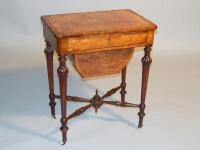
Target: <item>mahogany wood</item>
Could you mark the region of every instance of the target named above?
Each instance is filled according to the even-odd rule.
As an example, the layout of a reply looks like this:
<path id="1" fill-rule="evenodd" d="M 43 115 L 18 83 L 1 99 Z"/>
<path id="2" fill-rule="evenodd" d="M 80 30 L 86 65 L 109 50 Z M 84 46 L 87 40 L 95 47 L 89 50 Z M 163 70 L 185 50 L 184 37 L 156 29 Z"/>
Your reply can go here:
<path id="1" fill-rule="evenodd" d="M 126 102 L 116 101 L 104 101 L 103 103 L 117 106 L 124 107 L 139 107 L 139 105 L 137 104 L 130 103 Z"/>
<path id="2" fill-rule="evenodd" d="M 68 101 L 81 102 L 90 102 L 90 99 L 87 99 L 75 96 L 69 96 L 68 94 L 67 99 Z"/>
<path id="3" fill-rule="evenodd" d="M 122 82 L 121 83 L 121 92 L 120 90 L 121 98 L 121 104 L 124 105 L 125 103 L 125 99 L 126 89 L 125 91 L 126 85 L 126 65 L 122 70 L 121 78 Z"/>
<path id="4" fill-rule="evenodd" d="M 152 60 L 150 56 L 151 48 L 148 46 L 146 46 L 144 50 L 145 52 L 145 54 L 141 61 L 142 61 L 143 66 L 142 69 L 142 79 L 141 94 L 141 102 L 139 106 L 140 110 L 139 114 L 138 112 L 139 117 L 139 121 L 138 128 L 141 128 L 143 125 L 143 118 L 145 115 L 144 111 L 145 107 L 145 101 L 147 89 L 148 78 L 149 74 L 150 65 L 152 62 Z"/>
<path id="5" fill-rule="evenodd" d="M 66 96 L 66 100 L 68 101 L 79 102 L 85 102 L 86 103 L 91 101 L 92 100 L 88 99 L 76 96 L 68 96 L 70 95 Z M 56 98 L 60 99 L 60 95 L 55 95 L 55 99 Z"/>
<path id="6" fill-rule="evenodd" d="M 81 102 L 86 103 L 90 103 L 90 105 L 87 105 L 80 108 L 68 116 L 67 118 L 70 119 L 81 114 L 87 110 L 91 106 L 93 106 L 95 109 L 96 114 L 97 112 L 97 111 L 100 107 L 101 105 L 106 104 L 107 104 L 124 107 L 139 107 L 139 105 L 137 104 L 130 103 L 126 102 L 116 101 L 107 101 L 103 99 L 106 98 L 112 95 L 118 91 L 118 90 L 123 88 L 122 87 L 121 85 L 117 87 L 110 90 L 105 94 L 103 96 L 99 96 L 98 91 L 99 90 L 96 90 L 96 94 L 90 99 L 83 98 L 75 96 L 65 96 L 67 97 L 66 101 Z M 60 95 L 55 95 L 55 99 L 56 98 L 60 99 Z"/>
<path id="7" fill-rule="evenodd" d="M 103 96 L 99 96 L 98 91 L 99 90 L 96 90 L 96 94 L 90 99 L 87 99 L 75 96 L 65 96 L 67 97 L 66 101 L 80 102 L 89 103 L 91 103 L 78 109 L 71 114 L 67 116 L 67 120 L 71 119 L 72 118 L 80 115 L 92 106 L 94 107 L 96 114 L 97 112 L 97 111 L 100 107 L 101 105 L 106 104 L 117 106 L 126 107 L 140 107 L 138 106 L 140 105 L 126 102 L 121 103 L 123 102 L 120 101 L 108 101 L 104 100 Z M 112 92 L 112 93 L 109 91 L 116 91 L 118 88 L 118 90 L 122 87 L 120 86 L 115 88 L 114 88 L 108 91 L 109 92 L 106 92 L 111 94 L 107 95 L 105 93 L 106 97 L 110 96 L 116 92 Z M 60 96 L 59 95 L 55 95 L 55 99 L 56 98 L 60 99 Z"/>
<path id="8" fill-rule="evenodd" d="M 66 66 L 66 55 L 60 55 L 59 58 L 59 62 L 60 64 L 57 70 L 59 78 L 60 91 L 61 107 L 61 123 L 62 125 L 60 129 L 62 132 L 63 139 L 62 140 L 64 145 L 67 139 L 67 137 L 66 133 L 68 129 L 67 124 L 66 110 L 67 108 L 67 95 L 66 97 L 67 93 L 67 84 L 68 68 Z"/>
<path id="9" fill-rule="evenodd" d="M 120 88 L 121 90 L 121 85 L 119 86 L 114 88 L 110 90 L 105 94 L 101 97 L 104 98 L 105 98 L 110 96 L 117 92 Z"/>
<path id="10" fill-rule="evenodd" d="M 94 108 L 96 113 L 97 113 L 98 110 L 103 103 L 103 99 L 99 96 L 98 91 L 99 90 L 96 90 L 96 94 L 94 96 L 91 100 L 91 104 L 92 104 Z"/>
<path id="11" fill-rule="evenodd" d="M 55 116 L 55 108 L 56 102 L 55 104 L 54 84 L 53 69 L 53 52 L 55 52 L 50 49 L 50 45 L 46 40 L 46 47 L 44 51 L 46 56 L 47 64 L 48 79 L 49 85 L 49 98 L 50 100 L 49 104 L 51 108 L 51 114 L 53 118 L 57 118 Z"/>
<path id="12" fill-rule="evenodd" d="M 67 117 L 68 120 L 74 117 L 81 115 L 83 113 L 88 109 L 93 106 L 92 104 L 88 104 L 88 105 L 82 107 L 77 110 L 71 114 Z"/>

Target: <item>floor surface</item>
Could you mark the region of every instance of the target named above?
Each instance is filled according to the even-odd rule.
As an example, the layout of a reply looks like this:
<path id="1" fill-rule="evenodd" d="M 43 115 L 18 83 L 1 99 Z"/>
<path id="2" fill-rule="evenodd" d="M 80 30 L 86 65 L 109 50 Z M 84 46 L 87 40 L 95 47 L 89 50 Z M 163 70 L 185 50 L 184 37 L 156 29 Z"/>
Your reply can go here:
<path id="1" fill-rule="evenodd" d="M 5 43 L 1 45 L 0 57 L 0 93 L 1 97 L 0 102 L 0 150 L 62 150 L 62 149 L 75 150 L 138 150 L 200 150 L 200 145 L 199 141 L 200 137 L 200 111 L 199 107 L 200 103 L 200 52 L 196 49 L 185 50 L 181 49 L 162 49 L 158 47 L 154 48 L 152 55 L 153 61 L 150 74 L 145 112 L 144 125 L 142 129 L 137 129 L 138 119 L 138 109 L 132 108 L 120 108 L 105 105 L 101 107 L 97 115 L 92 108 L 82 115 L 69 121 L 68 141 L 64 146 L 60 145 L 61 135 L 59 130 L 60 126 L 60 104 L 58 100 L 56 108 L 57 119 L 51 118 L 48 103 L 48 90 L 46 68 L 45 58 L 43 52 L 43 44 L 40 39 L 35 42 L 18 42 L 10 44 Z M 82 80 L 70 63 L 68 63 L 69 71 L 69 91 L 70 95 L 75 95 L 89 98 L 93 96 L 97 87 L 102 95 L 108 90 L 120 83 L 120 75 L 111 76 L 94 80 Z M 141 64 L 140 60 L 143 55 L 143 52 L 136 52 L 133 58 L 130 62 L 127 68 L 127 91 L 126 100 L 130 102 L 139 103 L 140 93 L 141 69 Z M 67 107 L 69 114 L 82 105 L 69 102 Z M 58 82 L 56 73 L 57 61 L 55 61 L 55 79 L 56 93 L 58 93 Z M 115 94 L 111 99 L 119 99 L 119 94 Z M 53 58 L 57 59 L 56 54 Z"/>

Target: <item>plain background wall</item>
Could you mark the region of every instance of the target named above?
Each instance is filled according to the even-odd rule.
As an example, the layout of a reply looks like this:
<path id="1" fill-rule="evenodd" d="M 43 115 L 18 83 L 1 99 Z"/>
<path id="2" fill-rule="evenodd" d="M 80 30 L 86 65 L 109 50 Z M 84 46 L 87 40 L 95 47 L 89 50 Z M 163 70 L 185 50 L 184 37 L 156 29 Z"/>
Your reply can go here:
<path id="1" fill-rule="evenodd" d="M 200 8 L 200 0 L 0 0 L 0 150 L 25 150 L 29 149 L 46 150 L 64 149 L 73 150 L 103 150 L 111 149 L 120 150 L 130 150 L 134 149 L 139 150 L 199 150 L 200 127 L 200 79 Z M 93 109 L 89 110 L 83 115 L 76 119 L 69 121 L 69 142 L 64 146 L 59 145 L 60 137 L 60 111 L 59 102 L 57 102 L 56 113 L 59 117 L 55 120 L 50 117 L 48 103 L 48 90 L 45 57 L 43 51 L 45 45 L 43 41 L 42 28 L 40 21 L 40 16 L 50 14 L 92 11 L 114 9 L 122 9 L 122 8 L 134 10 L 157 24 L 159 29 L 156 32 L 152 56 L 153 60 L 148 87 L 146 108 L 145 125 L 140 131 L 136 127 L 138 122 L 137 109 L 132 110 L 130 109 L 125 110 L 114 107 L 103 106 L 96 116 Z M 100 90 L 100 94 L 104 93 L 109 89 L 119 84 L 120 79 L 120 75 L 108 78 L 104 78 L 96 80 L 82 81 L 72 65 L 68 62 L 69 74 L 69 94 L 86 97 L 93 96 L 96 87 Z M 140 95 L 141 67 L 140 60 L 144 53 L 137 52 L 129 64 L 127 71 L 127 100 L 134 103 L 138 103 Z M 68 112 L 74 111 L 79 105 L 69 103 Z M 55 87 L 56 93 L 58 93 L 58 80 L 56 80 Z M 59 64 L 55 60 L 55 68 Z M 112 97 L 118 99 L 119 94 Z"/>
<path id="2" fill-rule="evenodd" d="M 47 14 L 77 12 L 92 11 L 112 9 L 118 9 L 125 8 L 132 9 L 148 18 L 157 24 L 158 28 L 156 36 L 156 45 L 167 47 L 169 50 L 176 46 L 187 49 L 190 47 L 200 48 L 200 37 L 199 39 L 200 31 L 200 0 L 54 0 L 56 1 L 48 0 L 0 0 L 0 26 L 1 24 L 0 33 L 0 37 L 1 41 L 5 41 L 12 39 L 20 39 L 20 36 L 26 37 L 27 36 L 42 36 L 42 27 L 40 23 L 40 16 Z"/>

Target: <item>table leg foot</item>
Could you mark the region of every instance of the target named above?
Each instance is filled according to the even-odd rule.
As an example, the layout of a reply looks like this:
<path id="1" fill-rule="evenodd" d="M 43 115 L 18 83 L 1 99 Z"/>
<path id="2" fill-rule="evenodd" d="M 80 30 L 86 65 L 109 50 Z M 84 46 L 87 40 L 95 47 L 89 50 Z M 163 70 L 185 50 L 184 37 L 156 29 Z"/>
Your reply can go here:
<path id="1" fill-rule="evenodd" d="M 139 121 L 138 128 L 142 128 L 143 126 L 143 119 L 145 115 L 144 111 L 145 107 L 145 105 L 139 105 L 140 111 L 138 114 L 139 116 Z"/>
<path id="2" fill-rule="evenodd" d="M 66 127 L 67 121 L 67 119 L 65 118 L 61 118 L 61 125 L 62 125 L 60 129 L 62 133 L 62 145 L 64 145 L 66 143 L 67 139 L 67 133 L 68 127 Z"/>

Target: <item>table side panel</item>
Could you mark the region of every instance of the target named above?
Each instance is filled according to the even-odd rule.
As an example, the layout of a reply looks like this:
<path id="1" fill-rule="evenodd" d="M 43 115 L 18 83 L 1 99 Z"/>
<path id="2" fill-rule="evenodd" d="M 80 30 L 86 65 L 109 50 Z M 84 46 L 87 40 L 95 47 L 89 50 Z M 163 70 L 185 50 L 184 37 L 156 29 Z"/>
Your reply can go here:
<path id="1" fill-rule="evenodd" d="M 110 36 L 110 45 L 113 47 L 122 46 L 131 45 L 138 44 L 142 44 L 146 43 L 147 39 L 147 34 L 145 33 L 133 34 L 129 33 L 131 34 L 115 34 Z"/>
<path id="2" fill-rule="evenodd" d="M 81 53 L 99 51 L 110 50 L 128 48 L 132 48 L 140 46 L 151 45 L 153 44 L 154 31 L 147 31 L 149 32 L 141 33 L 137 33 L 117 34 L 106 35 L 92 36 L 85 37 L 69 38 L 64 38 L 60 44 L 61 44 L 62 50 L 59 51 L 63 52 L 66 51 L 70 53 Z"/>
<path id="3" fill-rule="evenodd" d="M 56 50 L 58 54 L 75 53 L 84 53 L 89 52 L 102 51 L 120 49 L 132 48 L 140 46 L 151 45 L 149 46 L 153 45 L 154 33 L 154 31 L 150 31 L 141 33 L 133 33 L 119 34 L 119 33 L 107 35 L 99 35 L 80 37 L 66 38 L 62 38 L 60 39 L 56 38 L 52 31 L 44 24 L 43 25 L 43 30 L 44 38 L 50 43 L 51 47 L 50 49 L 53 51 Z"/>
<path id="4" fill-rule="evenodd" d="M 69 38 L 68 41 L 69 48 L 68 51 L 80 51 L 90 49 L 97 49 L 102 48 L 109 47 L 110 43 L 109 42 L 109 36 L 107 35 L 102 35 L 98 36 L 92 36 L 80 38 Z"/>

